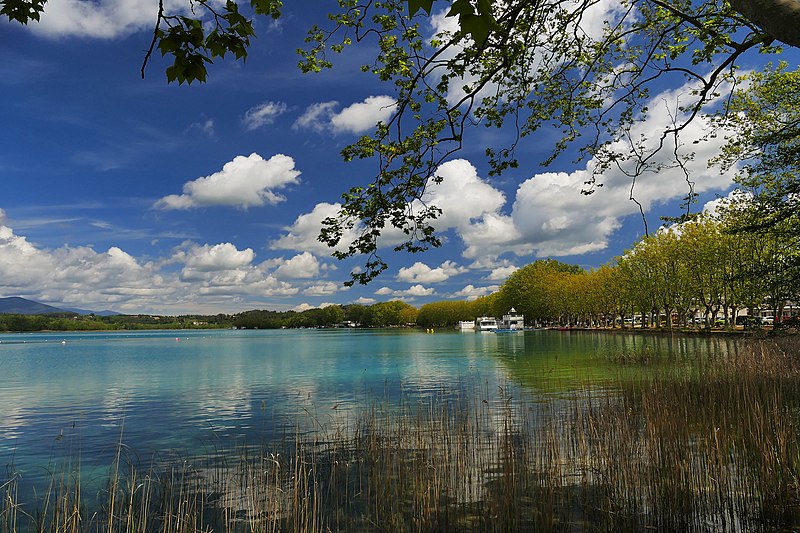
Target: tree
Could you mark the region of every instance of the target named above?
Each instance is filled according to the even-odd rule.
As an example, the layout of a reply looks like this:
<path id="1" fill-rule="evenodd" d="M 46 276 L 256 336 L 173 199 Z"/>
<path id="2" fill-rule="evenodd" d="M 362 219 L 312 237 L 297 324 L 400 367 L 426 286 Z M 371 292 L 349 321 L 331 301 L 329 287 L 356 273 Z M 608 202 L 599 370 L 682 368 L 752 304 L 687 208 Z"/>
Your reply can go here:
<path id="1" fill-rule="evenodd" d="M 792 229 L 796 237 L 800 235 L 796 228 L 800 220 L 800 103 L 796 97 L 800 92 L 800 69 L 787 72 L 785 64 L 780 64 L 777 68 L 753 73 L 745 77 L 748 84 L 747 90 L 736 92 L 730 105 L 732 113 L 719 119 L 722 125 L 730 132 L 719 159 L 725 169 L 732 169 L 739 161 L 743 163 L 737 174 L 737 181 L 751 196 L 747 203 L 748 209 L 738 211 L 740 229 L 759 230 L 780 227 L 785 220 L 789 223 L 784 227 Z"/>
<path id="2" fill-rule="evenodd" d="M 588 195 L 602 185 L 602 172 L 614 166 L 629 175 L 634 183 L 641 174 L 675 167 L 687 172 L 687 215 L 695 192 L 686 165 L 692 156 L 679 138 L 688 125 L 721 106 L 720 116 L 729 116 L 729 100 L 721 97 L 734 91 L 738 83 L 737 68 L 747 55 L 779 53 L 781 43 L 800 47 L 800 3 L 796 0 L 669 1 L 631 0 L 606 4 L 590 0 L 508 0 L 454 0 L 448 14 L 458 19 L 458 29 L 428 37 L 419 26 L 433 14 L 434 0 L 390 0 L 361 4 L 354 0 L 340 0 L 338 9 L 330 14 L 331 28 L 311 27 L 300 68 L 310 73 L 334 66 L 329 53 L 340 53 L 353 44 L 373 38 L 378 54 L 364 69 L 395 88 L 396 107 L 393 116 L 341 152 L 344 159 L 376 159 L 376 171 L 371 182 L 345 192 L 339 216 L 327 219 L 319 239 L 334 247 L 350 229 L 359 236 L 333 255 L 340 258 L 364 254 L 366 268 L 352 273 L 352 282 L 366 283 L 388 267 L 379 251 L 379 237 L 386 226 L 401 228 L 407 239 L 394 249 L 416 252 L 441 244 L 434 225 L 441 210 L 426 201 L 426 187 L 443 179 L 436 172 L 440 164 L 462 147 L 471 126 L 509 127 L 516 132 L 510 144 L 485 149 L 492 176 L 519 165 L 515 154 L 522 139 L 552 126 L 561 133 L 544 165 L 570 149 L 577 160 L 591 159 L 596 163 L 583 191 Z M 155 48 L 175 61 L 167 70 L 167 79 L 181 83 L 206 80 L 208 64 L 229 54 L 243 60 L 254 34 L 252 16 L 281 16 L 281 0 L 251 0 L 247 15 L 231 0 L 222 5 L 205 0 L 192 2 L 193 15 L 167 13 L 159 0 L 151 45 L 144 58 L 145 66 Z M 645 139 L 635 134 L 635 125 L 646 117 L 652 89 L 665 86 L 682 90 L 685 98 L 671 110 L 671 121 Z M 24 24 L 38 19 L 47 0 L 0 0 L 0 14 Z M 630 200 L 637 202 L 633 186 Z"/>
<path id="3" fill-rule="evenodd" d="M 507 312 L 512 307 L 525 316 L 526 322 L 532 323 L 559 320 L 567 315 L 572 314 L 573 307 L 567 302 L 567 285 L 564 278 L 584 273 L 578 265 L 569 265 L 553 260 L 540 260 L 527 265 L 516 271 L 503 283 L 497 297 L 498 305 L 503 313 Z"/>

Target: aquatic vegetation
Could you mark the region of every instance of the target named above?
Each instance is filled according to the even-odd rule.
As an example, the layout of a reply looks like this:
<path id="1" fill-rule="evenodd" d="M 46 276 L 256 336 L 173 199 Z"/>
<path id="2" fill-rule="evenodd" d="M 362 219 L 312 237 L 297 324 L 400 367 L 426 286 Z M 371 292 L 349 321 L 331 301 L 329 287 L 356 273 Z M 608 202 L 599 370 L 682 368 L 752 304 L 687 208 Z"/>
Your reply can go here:
<path id="1" fill-rule="evenodd" d="M 380 401 L 341 417 L 316 420 L 316 432 L 290 432 L 280 441 L 215 448 L 210 454 L 191 458 L 166 454 L 144 463 L 122 444 L 101 492 L 88 495 L 81 481 L 79 461 L 68 461 L 34 503 L 20 503 L 13 469 L 0 487 L 0 531 L 116 532 L 419 531 L 765 531 L 797 529 L 800 519 L 800 340 L 791 337 L 733 345 L 727 350 L 654 367 L 645 378 L 629 379 L 624 371 L 611 386 L 589 382 L 566 395 L 529 397 L 512 384 L 491 391 L 486 381 L 395 404 Z M 655 351 L 645 350 L 648 360 L 660 357 Z M 622 356 L 621 368 L 630 363 Z"/>

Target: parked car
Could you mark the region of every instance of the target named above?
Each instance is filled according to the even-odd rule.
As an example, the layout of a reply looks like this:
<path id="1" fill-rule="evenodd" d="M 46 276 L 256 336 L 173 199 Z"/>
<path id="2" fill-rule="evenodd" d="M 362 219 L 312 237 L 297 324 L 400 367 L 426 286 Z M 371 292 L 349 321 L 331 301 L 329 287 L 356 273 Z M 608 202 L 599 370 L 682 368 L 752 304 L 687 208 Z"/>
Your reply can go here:
<path id="1" fill-rule="evenodd" d="M 761 318 L 761 323 L 764 325 L 774 325 L 774 317 L 772 316 L 766 316 Z"/>
<path id="2" fill-rule="evenodd" d="M 761 324 L 761 317 L 755 316 L 742 315 L 736 317 L 735 321 L 735 325 L 748 326 L 753 326 Z"/>

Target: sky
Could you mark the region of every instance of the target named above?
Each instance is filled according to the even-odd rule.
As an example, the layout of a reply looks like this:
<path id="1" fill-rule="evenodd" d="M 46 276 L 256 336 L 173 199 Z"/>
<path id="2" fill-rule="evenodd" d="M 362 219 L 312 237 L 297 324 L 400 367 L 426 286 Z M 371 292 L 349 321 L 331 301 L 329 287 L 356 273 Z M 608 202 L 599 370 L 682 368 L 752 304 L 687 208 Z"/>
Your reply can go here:
<path id="1" fill-rule="evenodd" d="M 370 46 L 359 46 L 336 60 L 335 69 L 314 75 L 300 73 L 296 54 L 311 23 L 325 24 L 325 3 L 311 0 L 287 2 L 280 21 L 259 20 L 247 62 L 218 61 L 210 67 L 207 84 L 168 85 L 164 73 L 167 63 L 156 54 L 143 80 L 139 71 L 152 34 L 157 5 L 149 0 L 49 0 L 41 22 L 27 27 L 0 21 L 0 283 L 0 297 L 20 296 L 53 305 L 129 313 L 186 314 L 234 313 L 250 309 L 299 310 L 331 304 L 371 303 L 399 298 L 415 306 L 443 299 L 471 299 L 494 292 L 514 270 L 537 259 L 551 258 L 592 269 L 608 262 L 631 246 L 645 231 L 637 206 L 629 200 L 630 179 L 616 171 L 603 176 L 604 187 L 589 197 L 579 194 L 592 162 L 563 158 L 546 168 L 539 165 L 553 137 L 532 139 L 521 147 L 520 167 L 490 178 L 483 149 L 508 139 L 508 132 L 475 128 L 462 149 L 437 170 L 445 180 L 428 192 L 430 202 L 444 211 L 437 224 L 443 247 L 415 255 L 382 251 L 390 269 L 367 286 L 344 287 L 359 259 L 339 261 L 317 239 L 322 218 L 335 214 L 341 194 L 354 185 L 365 184 L 375 170 L 375 161 L 344 163 L 339 151 L 390 116 L 394 90 L 358 68 L 370 59 Z M 652 230 L 662 215 L 677 216 L 687 187 L 681 174 L 667 172 L 640 178 L 636 189 Z M 733 176 L 706 167 L 705 161 L 719 151 L 719 140 L 695 146 L 694 178 L 701 205 L 730 191 Z M 638 129 L 652 132 L 653 122 L 665 121 L 684 87 L 654 95 L 649 117 Z M 703 121 L 696 121 L 686 133 L 687 144 L 703 134 Z M 434 16 L 427 31 L 453 22 Z"/>

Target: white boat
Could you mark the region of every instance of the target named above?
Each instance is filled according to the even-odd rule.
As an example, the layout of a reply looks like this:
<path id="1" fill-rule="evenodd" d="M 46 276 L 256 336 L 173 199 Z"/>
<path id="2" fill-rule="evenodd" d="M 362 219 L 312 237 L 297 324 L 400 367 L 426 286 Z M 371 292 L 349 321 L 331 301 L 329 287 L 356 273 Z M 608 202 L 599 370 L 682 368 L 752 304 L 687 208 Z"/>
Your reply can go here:
<path id="1" fill-rule="evenodd" d="M 475 322 L 475 330 L 480 332 L 483 331 L 494 331 L 498 329 L 497 319 L 493 317 L 478 317 Z"/>

